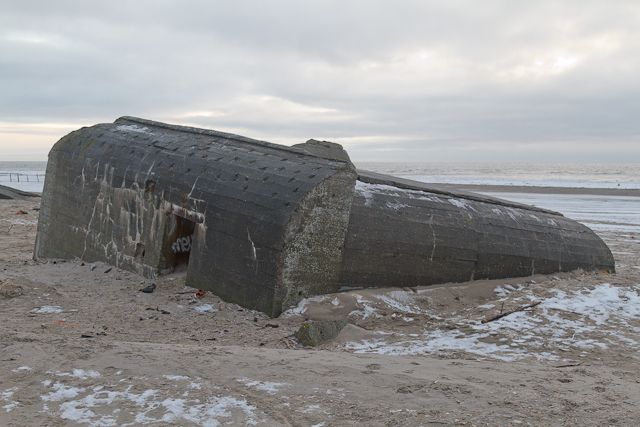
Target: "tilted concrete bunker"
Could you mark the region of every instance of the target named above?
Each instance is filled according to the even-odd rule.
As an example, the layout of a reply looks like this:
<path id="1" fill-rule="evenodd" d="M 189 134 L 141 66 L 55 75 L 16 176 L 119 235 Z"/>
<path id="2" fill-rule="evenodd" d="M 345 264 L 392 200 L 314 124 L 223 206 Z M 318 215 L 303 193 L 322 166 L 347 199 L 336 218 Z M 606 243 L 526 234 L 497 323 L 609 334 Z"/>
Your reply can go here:
<path id="1" fill-rule="evenodd" d="M 340 145 L 312 140 L 291 148 L 221 132 L 171 125 L 125 116 L 111 124 L 101 124 L 75 131 L 61 139 L 50 152 L 42 201 L 35 252 L 37 258 L 80 258 L 87 261 L 102 261 L 149 277 L 186 268 L 186 283 L 192 287 L 210 290 L 224 299 L 275 316 L 304 297 L 337 291 L 344 286 L 380 287 L 412 286 L 486 278 L 501 278 L 579 269 L 614 271 L 614 261 L 608 248 L 592 230 L 555 212 L 470 193 L 445 191 L 435 186 L 363 171 L 357 171 Z"/>
<path id="2" fill-rule="evenodd" d="M 356 286 L 378 287 L 427 285 L 439 283 L 527 276 L 580 269 L 614 271 L 615 263 L 609 248 L 591 229 L 556 212 L 473 193 L 444 189 L 438 186 L 360 170 L 353 201 L 342 269 L 341 282 Z"/>
<path id="3" fill-rule="evenodd" d="M 356 173 L 350 161 L 327 159 L 299 150 L 229 134 L 169 125 L 125 117 L 112 124 L 101 124 L 73 132 L 60 140 L 51 150 L 43 194 L 35 253 L 36 257 L 81 258 L 87 261 L 101 261 L 148 276 L 178 268 L 187 268 L 187 283 L 193 287 L 211 290 L 224 299 L 274 315 L 305 296 L 334 291 L 338 288 L 343 245 L 346 233 Z"/>

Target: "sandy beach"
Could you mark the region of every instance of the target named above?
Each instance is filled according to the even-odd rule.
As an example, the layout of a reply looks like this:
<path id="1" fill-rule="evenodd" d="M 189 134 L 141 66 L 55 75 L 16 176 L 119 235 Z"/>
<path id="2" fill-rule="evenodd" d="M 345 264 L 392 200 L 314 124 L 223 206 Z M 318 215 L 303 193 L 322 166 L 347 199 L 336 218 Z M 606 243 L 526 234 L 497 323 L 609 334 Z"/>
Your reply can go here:
<path id="1" fill-rule="evenodd" d="M 621 197 L 625 205 L 613 222 L 587 206 L 581 211 L 611 249 L 616 260 L 616 274 L 575 272 L 544 276 L 400 289 L 358 290 L 307 299 L 275 319 L 222 301 L 210 292 L 200 298 L 184 284 L 184 275 L 162 276 L 153 294 L 139 292 L 150 281 L 106 265 L 62 260 L 32 261 L 40 200 L 0 200 L 0 308 L 1 312 L 0 385 L 0 424 L 8 426 L 75 425 L 219 425 L 366 426 L 449 425 L 483 426 L 538 425 L 635 425 L 640 417 L 640 375 L 638 371 L 640 340 L 640 229 L 633 223 L 640 200 L 638 190 L 550 190 L 462 186 L 470 190 L 491 193 L 551 194 Z M 306 319 L 318 320 L 342 318 L 350 322 L 336 339 L 313 349 L 300 347 L 292 335 Z"/>
<path id="2" fill-rule="evenodd" d="M 2 9 L 0 91 L 0 427 L 256 426 L 273 427 L 403 427 L 640 426 L 640 1 L 454 1 L 155 1 L 117 2 L 6 1 Z"/>

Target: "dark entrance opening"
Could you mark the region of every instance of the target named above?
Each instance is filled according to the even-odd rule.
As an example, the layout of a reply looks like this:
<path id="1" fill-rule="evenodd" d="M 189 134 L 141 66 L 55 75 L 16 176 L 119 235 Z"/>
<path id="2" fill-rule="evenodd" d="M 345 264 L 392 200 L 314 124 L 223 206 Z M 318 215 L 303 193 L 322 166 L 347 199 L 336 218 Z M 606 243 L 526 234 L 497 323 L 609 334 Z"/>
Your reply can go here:
<path id="1" fill-rule="evenodd" d="M 194 222 L 176 215 L 174 215 L 169 226 L 169 232 L 165 240 L 164 255 L 166 268 L 175 272 L 186 271 L 192 247 L 195 224 Z"/>

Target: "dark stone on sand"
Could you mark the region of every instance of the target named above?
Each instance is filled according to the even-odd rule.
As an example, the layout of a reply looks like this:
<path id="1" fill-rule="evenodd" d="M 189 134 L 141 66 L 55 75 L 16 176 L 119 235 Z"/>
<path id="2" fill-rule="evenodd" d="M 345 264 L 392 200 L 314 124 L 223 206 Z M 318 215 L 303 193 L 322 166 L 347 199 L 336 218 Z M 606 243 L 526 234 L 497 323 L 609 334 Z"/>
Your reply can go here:
<path id="1" fill-rule="evenodd" d="M 153 293 L 156 288 L 156 284 L 154 283 L 151 284 L 139 290 L 142 292 L 145 293 Z"/>
<path id="2" fill-rule="evenodd" d="M 24 294 L 24 290 L 22 286 L 6 281 L 2 281 L 0 284 L 0 296 L 9 299 L 18 297 Z"/>
<path id="3" fill-rule="evenodd" d="M 347 320 L 320 320 L 318 321 L 305 321 L 295 334 L 295 336 L 299 343 L 305 346 L 314 347 L 326 342 L 334 339 L 338 336 L 340 332 L 347 324 Z"/>

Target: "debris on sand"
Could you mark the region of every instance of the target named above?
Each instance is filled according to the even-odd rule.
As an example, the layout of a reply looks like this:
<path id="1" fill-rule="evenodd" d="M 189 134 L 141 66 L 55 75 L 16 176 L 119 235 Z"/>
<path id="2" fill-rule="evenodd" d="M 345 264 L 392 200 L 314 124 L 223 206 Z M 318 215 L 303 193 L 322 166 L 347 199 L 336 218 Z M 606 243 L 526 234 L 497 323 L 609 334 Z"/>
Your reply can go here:
<path id="1" fill-rule="evenodd" d="M 153 293 L 156 288 L 156 284 L 154 283 L 151 284 L 139 290 L 142 292 L 145 293 Z"/>
<path id="2" fill-rule="evenodd" d="M 0 281 L 0 296 L 8 299 L 11 298 L 15 298 L 20 296 L 24 294 L 24 289 L 19 285 L 9 282 L 4 282 Z"/>

